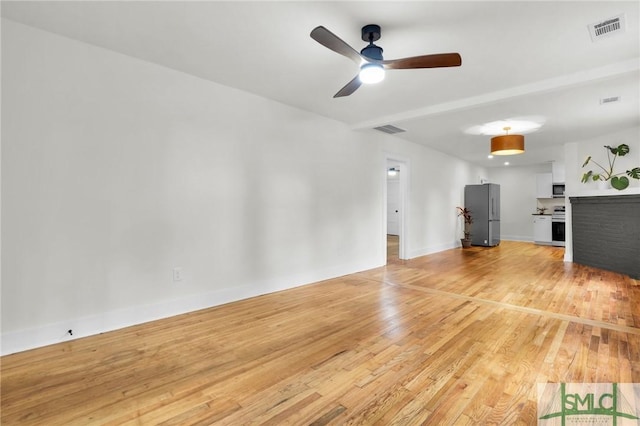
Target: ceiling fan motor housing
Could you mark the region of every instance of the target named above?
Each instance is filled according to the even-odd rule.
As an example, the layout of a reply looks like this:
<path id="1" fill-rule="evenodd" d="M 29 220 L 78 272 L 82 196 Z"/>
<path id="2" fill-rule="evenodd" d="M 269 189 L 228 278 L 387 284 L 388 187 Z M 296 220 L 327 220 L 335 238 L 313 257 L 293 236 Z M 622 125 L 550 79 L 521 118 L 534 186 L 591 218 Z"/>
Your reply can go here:
<path id="1" fill-rule="evenodd" d="M 367 58 L 374 60 L 383 60 L 383 55 L 382 57 L 383 49 L 375 44 L 371 44 L 362 49 L 360 53 Z"/>
<path id="2" fill-rule="evenodd" d="M 361 36 L 363 41 L 369 42 L 369 45 L 362 49 L 360 53 L 367 58 L 374 60 L 383 60 L 383 49 L 372 42 L 379 40 L 381 35 L 381 30 L 379 25 L 369 24 L 362 27 L 362 32 Z"/>

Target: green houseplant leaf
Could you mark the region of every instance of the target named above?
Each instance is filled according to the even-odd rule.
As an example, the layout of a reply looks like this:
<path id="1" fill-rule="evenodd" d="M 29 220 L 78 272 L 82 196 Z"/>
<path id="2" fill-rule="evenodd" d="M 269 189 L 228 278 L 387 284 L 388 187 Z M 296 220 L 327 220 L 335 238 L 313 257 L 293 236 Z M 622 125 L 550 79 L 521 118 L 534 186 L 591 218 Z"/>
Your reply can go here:
<path id="1" fill-rule="evenodd" d="M 640 167 L 636 167 L 634 168 L 626 171 L 627 175 L 632 178 L 636 179 L 640 179 Z"/>
<path id="2" fill-rule="evenodd" d="M 604 146 L 606 147 L 604 148 L 608 148 L 612 154 L 619 156 L 624 156 L 630 152 L 630 147 L 626 144 L 621 144 L 617 147 Z"/>
<path id="3" fill-rule="evenodd" d="M 591 170 L 584 174 L 583 175 L 581 181 L 582 183 L 586 183 L 590 180 L 597 181 L 602 180 L 599 173 L 595 173 Z"/>
<path id="4" fill-rule="evenodd" d="M 630 152 L 630 147 L 626 144 L 621 144 L 615 147 L 607 145 L 603 147 L 607 150 L 608 169 L 597 162 L 589 155 L 581 166 L 584 167 L 591 162 L 602 171 L 596 174 L 592 169 L 582 175 L 581 182 L 586 184 L 590 181 L 611 181 L 611 187 L 620 190 L 626 189 L 629 185 L 629 178 L 640 179 L 640 167 L 635 167 L 630 170 L 626 170 L 626 177 L 624 172 L 614 173 L 614 167 L 617 157 L 624 156 Z"/>
<path id="5" fill-rule="evenodd" d="M 629 185 L 629 179 L 625 176 L 617 177 L 619 176 L 614 176 L 611 180 L 611 186 L 616 189 L 618 190 L 622 190 L 628 187 Z"/>

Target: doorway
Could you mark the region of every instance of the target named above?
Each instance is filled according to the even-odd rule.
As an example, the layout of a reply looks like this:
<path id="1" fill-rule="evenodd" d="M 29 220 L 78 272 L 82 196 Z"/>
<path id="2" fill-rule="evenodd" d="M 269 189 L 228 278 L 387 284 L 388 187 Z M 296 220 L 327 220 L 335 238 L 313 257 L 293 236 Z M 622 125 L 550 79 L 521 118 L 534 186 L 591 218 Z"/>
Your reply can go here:
<path id="1" fill-rule="evenodd" d="M 385 232 L 386 262 L 391 263 L 402 259 L 406 259 L 405 252 L 405 248 L 406 210 L 405 206 L 407 198 L 406 193 L 407 183 L 408 167 L 406 161 L 393 158 L 387 156 L 385 170 Z"/>

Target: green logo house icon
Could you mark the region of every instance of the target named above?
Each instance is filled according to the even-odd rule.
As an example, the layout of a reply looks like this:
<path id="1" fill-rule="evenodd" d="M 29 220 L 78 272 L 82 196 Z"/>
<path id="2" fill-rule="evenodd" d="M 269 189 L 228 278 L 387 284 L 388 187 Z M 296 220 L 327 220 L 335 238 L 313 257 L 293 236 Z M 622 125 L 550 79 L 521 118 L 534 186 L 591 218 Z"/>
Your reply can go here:
<path id="1" fill-rule="evenodd" d="M 600 383 L 568 383 L 553 384 L 538 384 L 538 421 L 540 425 L 592 424 L 621 426 L 625 424 L 638 424 L 640 412 L 640 385 L 636 384 Z"/>

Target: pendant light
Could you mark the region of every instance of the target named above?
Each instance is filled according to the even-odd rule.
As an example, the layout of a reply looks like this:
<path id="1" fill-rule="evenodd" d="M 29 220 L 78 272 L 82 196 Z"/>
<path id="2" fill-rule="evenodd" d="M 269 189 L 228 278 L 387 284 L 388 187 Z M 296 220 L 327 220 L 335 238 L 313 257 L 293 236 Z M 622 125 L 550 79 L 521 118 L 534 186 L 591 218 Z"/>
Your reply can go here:
<path id="1" fill-rule="evenodd" d="M 509 135 L 508 132 L 512 127 L 504 127 L 505 135 L 496 136 L 491 139 L 491 155 L 512 155 L 524 153 L 524 135 Z"/>

